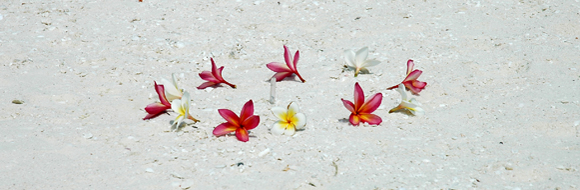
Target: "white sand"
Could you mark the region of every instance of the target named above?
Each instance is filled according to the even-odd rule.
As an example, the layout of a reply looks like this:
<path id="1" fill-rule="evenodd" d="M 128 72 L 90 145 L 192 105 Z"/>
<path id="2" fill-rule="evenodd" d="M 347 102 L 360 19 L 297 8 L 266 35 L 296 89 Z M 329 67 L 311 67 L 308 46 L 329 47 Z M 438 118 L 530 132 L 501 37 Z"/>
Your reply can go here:
<path id="1" fill-rule="evenodd" d="M 580 97 L 580 3 L 576 1 L 469 1 L 465 3 L 435 3 L 431 1 L 310 2 L 296 1 L 196 1 L 107 0 L 103 1 L 39 1 L 27 2 L 5 1 L 0 3 L 0 90 L 0 189 L 309 189 L 576 189 L 580 188 Z M 297 102 L 308 119 L 306 129 L 292 137 L 271 135 L 267 129 L 276 119 L 270 112 L 268 78 L 274 74 L 264 65 L 273 61 L 283 62 L 283 44 L 302 53 L 297 67 L 307 83 L 288 80 L 277 83 L 277 106 L 285 106 L 291 101 Z M 169 131 L 175 113 L 143 122 L 145 105 L 158 101 L 152 81 L 170 77 L 176 72 L 180 86 L 192 94 L 192 115 L 201 121 L 175 133 Z M 414 59 L 417 67 L 425 73 L 418 79 L 429 84 L 417 99 L 427 112 L 422 118 L 387 112 L 400 102 L 400 94 L 385 89 L 404 79 L 406 59 Z M 251 131 L 250 142 L 242 143 L 233 136 L 214 137 L 211 133 L 214 127 L 225 121 L 215 110 L 224 108 L 239 113 L 242 105 L 250 99 L 254 100 L 256 112 L 261 118 L 260 126 Z M 367 97 L 378 92 L 384 93 L 382 107 L 374 113 L 384 118 L 382 125 L 353 127 L 344 120 L 351 114 L 342 105 L 341 98 L 352 100 L 354 84 L 359 81 Z M 370 57 L 382 61 L 380 65 L 369 68 L 372 73 L 353 78 L 353 71 L 343 72 L 343 50 L 369 46 Z M 209 57 L 213 57 L 218 66 L 224 66 L 224 78 L 239 87 L 235 89 L 226 86 L 208 90 L 195 89 L 203 82 L 197 74 L 210 68 Z M 11 100 L 23 100 L 25 104 L 13 104 Z"/>

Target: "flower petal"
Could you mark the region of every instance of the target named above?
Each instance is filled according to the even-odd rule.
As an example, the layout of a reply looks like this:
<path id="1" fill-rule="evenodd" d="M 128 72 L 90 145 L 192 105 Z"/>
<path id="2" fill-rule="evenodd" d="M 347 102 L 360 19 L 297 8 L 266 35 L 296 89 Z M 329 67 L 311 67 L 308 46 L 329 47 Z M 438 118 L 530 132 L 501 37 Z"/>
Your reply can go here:
<path id="1" fill-rule="evenodd" d="M 356 52 L 355 61 L 356 65 L 360 67 L 360 66 L 364 66 L 362 64 L 364 63 L 368 56 L 368 47 L 364 47 L 362 48 Z"/>
<path id="2" fill-rule="evenodd" d="M 349 121 L 352 125 L 357 126 L 360 124 L 360 120 L 359 116 L 355 115 L 357 114 L 352 113 L 349 118 Z"/>
<path id="3" fill-rule="evenodd" d="M 212 86 L 216 85 L 218 83 L 210 82 L 206 82 L 204 83 L 198 87 L 197 88 L 197 89 L 201 90 L 206 88 Z"/>
<path id="4" fill-rule="evenodd" d="M 273 77 L 277 79 L 276 80 L 277 82 L 282 80 L 287 77 L 291 76 L 294 73 L 290 72 L 280 72 L 276 73 Z"/>
<path id="5" fill-rule="evenodd" d="M 356 55 L 354 51 L 350 49 L 344 51 L 345 55 L 345 61 L 348 67 L 349 66 L 353 68 L 357 68 L 358 67 L 355 63 L 355 55 Z"/>
<path id="6" fill-rule="evenodd" d="M 307 123 L 307 121 L 306 116 L 302 113 L 298 113 L 294 115 L 294 117 L 293 121 L 295 122 L 294 125 L 297 129 L 303 129 Z"/>
<path id="7" fill-rule="evenodd" d="M 405 85 L 401 83 L 402 84 L 399 84 L 397 89 L 396 90 L 401 94 L 402 98 L 403 102 L 404 101 L 408 100 L 407 97 L 405 90 Z"/>
<path id="8" fill-rule="evenodd" d="M 382 121 L 382 119 L 378 116 L 374 114 L 360 114 L 360 118 L 361 122 L 365 122 L 371 125 L 379 125 Z"/>
<path id="9" fill-rule="evenodd" d="M 288 68 L 292 70 L 293 66 L 292 68 L 291 61 L 292 63 L 291 58 L 290 56 L 291 56 L 290 52 L 287 47 L 287 46 L 284 45 L 283 48 L 284 46 L 284 54 L 285 62 Z"/>
<path id="10" fill-rule="evenodd" d="M 422 71 L 420 70 L 415 70 L 413 71 L 408 75 L 407 76 L 404 80 L 403 82 L 408 81 L 412 81 L 417 79 L 422 73 Z"/>
<path id="11" fill-rule="evenodd" d="M 287 65 L 277 62 L 270 62 L 272 63 L 268 63 L 267 66 L 269 69 L 275 72 L 292 72 L 292 71 Z"/>
<path id="12" fill-rule="evenodd" d="M 297 72 L 297 65 L 300 55 L 298 49 L 295 54 L 292 67 L 289 68 L 291 69 L 296 72 Z"/>
<path id="13" fill-rule="evenodd" d="M 280 135 L 284 134 L 285 131 L 289 124 L 287 122 L 283 121 L 278 121 L 273 124 L 271 129 L 270 130 L 271 133 L 276 135 Z"/>
<path id="14" fill-rule="evenodd" d="M 356 111 L 354 105 L 351 101 L 347 100 L 341 99 L 342 100 L 344 105 L 350 112 L 355 113 L 356 113 Z"/>
<path id="15" fill-rule="evenodd" d="M 245 103 L 241 111 L 240 116 L 240 121 L 244 121 L 245 120 L 249 117 L 253 115 L 254 111 L 253 101 L 251 100 L 249 100 L 249 101 Z"/>
<path id="16" fill-rule="evenodd" d="M 414 80 L 415 81 L 407 81 L 402 83 L 414 94 L 418 94 L 423 90 L 427 83 Z M 419 85 L 417 86 L 413 85 L 415 84 Z M 418 87 L 419 86 L 421 87 Z"/>
<path id="17" fill-rule="evenodd" d="M 255 128 L 259 125 L 260 119 L 258 115 L 253 115 L 251 116 L 242 122 L 242 126 L 247 130 L 251 130 Z"/>
<path id="18" fill-rule="evenodd" d="M 286 120 L 287 116 L 287 109 L 282 107 L 273 107 L 271 110 L 274 115 L 279 119 L 282 120 Z"/>
<path id="19" fill-rule="evenodd" d="M 224 68 L 224 66 L 223 66 L 219 68 L 218 67 L 216 74 L 213 75 L 216 77 L 217 81 L 218 80 L 221 82 L 225 82 L 225 81 L 222 76 L 222 72 Z"/>
<path id="20" fill-rule="evenodd" d="M 366 60 L 362 66 L 363 67 L 370 67 L 375 66 L 381 63 L 380 61 L 376 60 L 372 59 L 374 60 Z"/>
<path id="21" fill-rule="evenodd" d="M 151 103 L 153 104 L 149 104 L 145 109 L 148 113 L 143 119 L 144 120 L 146 120 L 154 118 L 166 112 L 166 110 L 170 108 L 170 106 L 163 105 L 162 103 Z"/>
<path id="22" fill-rule="evenodd" d="M 181 115 L 184 115 L 184 110 L 182 106 L 182 100 L 180 99 L 174 99 L 171 103 L 171 109 L 175 112 Z"/>
<path id="23" fill-rule="evenodd" d="M 216 83 L 217 83 L 221 82 L 216 78 L 215 77 L 210 71 L 204 71 L 200 73 L 199 74 L 200 78 L 202 78 L 204 80 Z"/>
<path id="24" fill-rule="evenodd" d="M 166 97 L 167 97 L 168 101 L 171 101 L 175 99 L 179 99 L 182 97 L 183 93 L 178 87 L 176 81 L 175 75 L 173 72 L 172 77 L 172 82 L 169 81 L 165 79 L 162 79 L 162 83 L 164 84 Z"/>
<path id="25" fill-rule="evenodd" d="M 294 116 L 295 114 L 299 112 L 299 107 L 297 103 L 293 102 L 291 102 L 287 107 L 287 115 L 290 117 Z"/>
<path id="26" fill-rule="evenodd" d="M 380 105 L 382 101 L 383 98 L 382 93 L 378 93 L 374 95 L 371 98 L 365 102 L 358 111 L 358 113 L 362 114 L 363 113 L 371 113 L 375 111 Z"/>
<path id="27" fill-rule="evenodd" d="M 409 59 L 407 63 L 407 70 L 406 74 L 409 75 L 413 69 L 414 67 L 414 61 L 410 59 Z"/>
<path id="28" fill-rule="evenodd" d="M 237 131 L 235 130 L 239 128 L 238 127 L 229 123 L 226 122 L 219 125 L 213 130 L 213 134 L 216 136 L 220 136 L 231 133 L 232 132 Z"/>
<path id="29" fill-rule="evenodd" d="M 296 130 L 295 126 L 290 124 L 284 131 L 284 135 L 286 135 L 291 136 L 295 134 Z"/>
<path id="30" fill-rule="evenodd" d="M 364 103 L 364 93 L 362 89 L 358 83 L 358 82 L 355 83 L 354 100 L 354 107 L 356 111 L 360 110 L 360 108 Z"/>
<path id="31" fill-rule="evenodd" d="M 249 135 L 247 130 L 243 128 L 238 128 L 237 130 L 236 128 L 236 133 L 235 133 L 238 140 L 242 141 L 243 142 L 247 142 L 249 139 Z"/>
<path id="32" fill-rule="evenodd" d="M 221 70 L 217 69 L 217 67 L 213 59 L 214 58 L 210 58 L 212 66 L 212 68 L 211 72 L 216 79 L 219 80 L 221 74 Z M 223 70 L 223 67 L 222 68 Z"/>
<path id="33" fill-rule="evenodd" d="M 149 114 L 154 114 L 161 113 L 172 107 L 168 106 L 167 106 L 161 103 L 152 103 L 148 105 L 147 105 L 145 109 Z"/>
<path id="34" fill-rule="evenodd" d="M 240 125 L 239 120 L 240 120 L 238 116 L 233 112 L 231 110 L 225 109 L 218 109 L 219 114 L 229 123 L 231 124 L 239 127 Z"/>
<path id="35" fill-rule="evenodd" d="M 167 105 L 165 106 L 170 106 L 170 102 L 167 99 L 165 94 L 164 85 L 158 85 L 155 80 L 154 82 L 155 84 L 155 89 L 157 93 L 162 104 Z"/>

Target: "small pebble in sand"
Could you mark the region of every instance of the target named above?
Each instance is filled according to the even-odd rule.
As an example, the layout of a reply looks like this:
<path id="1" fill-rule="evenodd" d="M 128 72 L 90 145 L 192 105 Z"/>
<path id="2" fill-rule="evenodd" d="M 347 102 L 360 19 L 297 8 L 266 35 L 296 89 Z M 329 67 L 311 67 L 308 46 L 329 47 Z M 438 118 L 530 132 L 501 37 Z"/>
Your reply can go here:
<path id="1" fill-rule="evenodd" d="M 270 152 L 270 150 L 271 149 L 267 148 L 266 149 L 259 153 L 258 155 L 259 157 L 263 157 L 264 156 Z"/>
<path id="2" fill-rule="evenodd" d="M 15 104 L 22 104 L 25 102 L 21 100 L 13 100 L 12 103 Z"/>
<path id="3" fill-rule="evenodd" d="M 151 168 L 146 168 L 146 170 L 145 171 L 149 173 L 153 173 L 155 171 Z"/>

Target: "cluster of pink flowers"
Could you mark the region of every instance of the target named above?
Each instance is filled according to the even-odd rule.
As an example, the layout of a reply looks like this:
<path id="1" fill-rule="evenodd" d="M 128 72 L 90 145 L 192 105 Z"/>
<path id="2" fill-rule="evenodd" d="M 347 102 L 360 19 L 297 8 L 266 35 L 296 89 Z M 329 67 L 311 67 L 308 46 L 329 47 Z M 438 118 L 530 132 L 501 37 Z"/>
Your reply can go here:
<path id="1" fill-rule="evenodd" d="M 173 112 L 178 114 L 171 126 L 172 131 L 180 130 L 186 119 L 196 122 L 200 121 L 191 116 L 189 109 L 191 99 L 189 93 L 179 88 L 174 74 L 171 81 L 162 78 L 161 85 L 154 81 L 154 86 L 159 98 L 159 102 L 151 103 L 145 107 L 147 115 L 142 119 L 146 120 L 155 118 L 162 114 Z M 216 136 L 222 136 L 234 132 L 238 140 L 245 142 L 249 141 L 249 131 L 257 127 L 260 122 L 260 116 L 254 114 L 254 104 L 251 99 L 244 104 L 239 116 L 229 109 L 218 109 L 218 113 L 227 121 L 216 126 L 212 133 Z M 379 125 L 382 121 L 381 117 L 373 113 L 380 105 L 384 96 L 380 93 L 376 93 L 366 100 L 361 87 L 357 81 L 354 92 L 354 103 L 348 100 L 341 99 L 344 105 L 350 113 L 349 122 L 356 127 L 361 123 L 367 123 L 373 125 Z M 390 110 L 389 113 L 405 110 L 414 115 L 420 115 L 424 113 L 415 99 L 408 99 L 405 90 L 410 90 L 415 96 L 424 89 L 427 83 L 416 80 L 423 72 L 419 70 L 413 70 L 414 64 L 413 60 L 408 60 L 407 65 L 407 76 L 402 82 L 386 89 L 396 89 L 402 94 L 402 102 L 396 107 Z M 273 124 L 270 130 L 272 134 L 280 134 L 293 135 L 299 129 L 303 128 L 306 124 L 306 116 L 300 112 L 297 103 L 292 102 L 286 107 L 274 107 L 270 110 L 279 120 Z M 266 66 L 275 73 L 272 77 L 278 82 L 288 77 L 297 76 L 302 83 L 306 82 L 298 71 L 297 66 L 300 54 L 297 50 L 292 59 L 289 49 L 284 45 L 284 54 L 285 64 L 278 62 L 269 62 Z M 375 66 L 381 62 L 376 60 L 367 60 L 368 48 L 365 47 L 358 51 L 347 50 L 345 58 L 347 66 L 355 70 L 355 78 L 360 73 L 369 73 L 366 67 Z M 204 71 L 198 74 L 205 82 L 196 88 L 201 90 L 210 87 L 219 87 L 221 83 L 236 89 L 236 86 L 223 78 L 222 73 L 224 66 L 218 67 L 211 57 L 211 71 Z"/>

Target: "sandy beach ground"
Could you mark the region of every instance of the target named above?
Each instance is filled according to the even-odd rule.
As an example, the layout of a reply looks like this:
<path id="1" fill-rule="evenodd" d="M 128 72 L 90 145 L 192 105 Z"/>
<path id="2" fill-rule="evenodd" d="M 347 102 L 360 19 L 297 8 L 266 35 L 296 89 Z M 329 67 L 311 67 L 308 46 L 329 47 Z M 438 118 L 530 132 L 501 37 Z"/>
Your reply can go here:
<path id="1" fill-rule="evenodd" d="M 580 6 L 579 0 L 561 1 L 353 1 L 189 1 L 183 0 L 27 1 L 0 1 L 0 189 L 579 189 L 580 185 Z M 152 82 L 170 78 L 174 72 L 178 84 L 192 95 L 191 114 L 201 122 L 189 122 L 180 132 L 170 132 L 170 122 L 176 118 L 175 112 L 144 121 L 146 105 L 158 101 Z M 407 59 L 414 59 L 416 68 L 424 71 L 419 80 L 429 83 L 417 98 L 427 114 L 417 117 L 388 111 L 399 104 L 401 97 L 396 91 L 385 89 L 404 80 Z M 251 132 L 249 142 L 240 142 L 232 135 L 217 137 L 212 135 L 213 128 L 224 121 L 216 109 L 229 109 L 239 114 L 243 104 L 251 99 L 255 102 L 255 113 L 261 117 L 260 125 Z M 355 82 L 360 84 L 367 97 L 376 93 L 384 93 L 382 104 L 375 113 L 384 119 L 379 126 L 363 125 L 356 127 L 346 121 L 350 113 L 342 104 L 341 98 L 352 100 Z M 269 109 L 275 106 L 285 106 L 292 101 L 296 102 L 307 117 L 307 127 L 293 136 L 272 135 L 268 128 L 277 120 Z M 271 61 L 283 62 L 283 44 L 292 51 L 301 50 L 298 70 L 307 82 L 289 79 L 276 83 L 276 105 L 269 104 L 270 83 L 266 82 L 274 73 L 265 66 Z M 344 70 L 344 50 L 361 48 L 369 46 L 369 57 L 383 62 L 355 78 L 352 71 Z M 204 82 L 197 74 L 211 68 L 210 56 L 222 67 L 224 78 L 237 86 L 236 90 L 227 86 L 196 90 Z"/>

